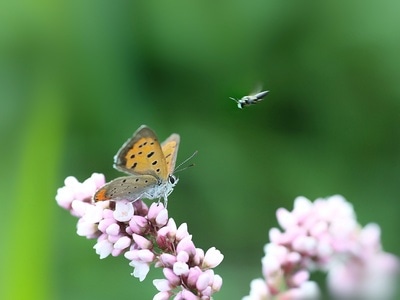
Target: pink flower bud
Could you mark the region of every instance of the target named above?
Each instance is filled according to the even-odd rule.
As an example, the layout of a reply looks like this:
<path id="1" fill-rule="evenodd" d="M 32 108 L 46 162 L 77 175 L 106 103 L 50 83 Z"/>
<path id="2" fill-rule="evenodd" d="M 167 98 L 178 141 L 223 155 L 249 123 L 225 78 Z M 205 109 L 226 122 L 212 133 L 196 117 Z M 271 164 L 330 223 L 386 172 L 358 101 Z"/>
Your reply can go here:
<path id="1" fill-rule="evenodd" d="M 148 223 L 147 219 L 141 216 L 134 215 L 129 222 L 129 225 L 131 229 L 134 233 L 141 234 L 146 231 L 147 227 L 148 227 Z"/>
<path id="2" fill-rule="evenodd" d="M 172 286 L 176 286 L 180 285 L 181 281 L 180 276 L 176 275 L 173 271 L 172 269 L 168 268 L 164 268 L 163 271 L 163 273 L 166 278 L 170 283 Z"/>
<path id="3" fill-rule="evenodd" d="M 272 243 L 279 244 L 281 243 L 281 238 L 280 240 L 281 235 L 281 231 L 280 230 L 276 228 L 272 228 L 271 230 L 270 228 L 269 234 L 269 238 Z"/>
<path id="4" fill-rule="evenodd" d="M 199 276 L 197 281 L 196 284 L 196 288 L 201 291 L 205 289 L 210 284 L 211 280 L 210 274 L 204 272 Z"/>
<path id="5" fill-rule="evenodd" d="M 168 267 L 172 267 L 173 265 L 176 261 L 176 256 L 166 253 L 162 253 L 159 258 L 160 262 L 162 262 L 163 266 Z"/>
<path id="6" fill-rule="evenodd" d="M 120 250 L 126 249 L 127 248 L 131 245 L 131 241 L 132 241 L 129 237 L 125 236 L 124 236 L 120 238 L 119 238 L 117 242 L 114 244 L 114 248 Z"/>
<path id="7" fill-rule="evenodd" d="M 314 255 L 317 244 L 316 239 L 312 237 L 308 236 L 300 236 L 295 239 L 294 240 L 292 246 L 293 244 L 293 249 L 298 252 L 301 252 L 306 253 L 309 255 Z"/>
<path id="8" fill-rule="evenodd" d="M 305 270 L 301 270 L 297 272 L 291 277 L 291 281 L 293 285 L 297 287 L 301 286 L 304 282 L 308 280 L 310 275 L 309 276 L 309 272 Z"/>
<path id="9" fill-rule="evenodd" d="M 91 206 L 87 203 L 83 202 L 79 200 L 73 200 L 71 203 L 71 207 L 74 213 L 74 215 L 79 216 L 77 217 L 82 217 L 86 214 L 86 210 L 88 206 Z M 94 223 L 96 222 L 91 222 Z"/>
<path id="10" fill-rule="evenodd" d="M 176 250 L 179 254 L 180 251 L 185 251 L 190 255 L 194 255 L 196 254 L 196 250 L 194 244 L 191 239 L 191 236 L 187 236 L 178 243 L 177 246 Z"/>
<path id="11" fill-rule="evenodd" d="M 113 224 L 117 225 L 118 227 L 119 229 L 119 226 L 115 223 L 117 222 L 113 219 L 104 219 L 100 221 L 98 225 L 98 229 L 104 233 L 106 233 L 106 231 L 108 228 L 109 227 Z"/>
<path id="12" fill-rule="evenodd" d="M 320 236 L 328 230 L 328 226 L 327 222 L 323 221 L 318 221 L 314 226 L 310 228 L 310 234 L 315 237 L 319 237 Z"/>
<path id="13" fill-rule="evenodd" d="M 106 182 L 104 174 L 98 173 L 93 173 L 90 178 L 92 179 L 95 184 L 95 191 L 94 189 L 93 193 L 99 188 L 105 184 Z"/>
<path id="14" fill-rule="evenodd" d="M 112 256 L 115 257 L 120 256 L 123 251 L 123 249 L 118 249 L 114 248 L 111 253 Z"/>
<path id="15" fill-rule="evenodd" d="M 205 299 L 209 299 L 211 296 L 213 292 L 212 288 L 210 287 L 212 286 L 208 286 L 203 290 L 201 290 L 201 293 Z"/>
<path id="16" fill-rule="evenodd" d="M 196 253 L 192 258 L 192 263 L 196 265 L 200 265 L 204 259 L 204 250 L 200 248 L 196 248 Z"/>
<path id="17" fill-rule="evenodd" d="M 102 206 L 104 207 L 103 214 L 103 219 L 109 219 L 114 221 L 112 222 L 116 222 L 116 221 L 113 215 L 114 213 L 114 211 L 108 208 L 110 206 L 106 205 L 108 206 Z M 101 206 L 102 203 L 106 203 L 108 202 L 109 205 L 109 201 L 101 201 L 103 202 L 97 202 L 96 205 Z"/>
<path id="18" fill-rule="evenodd" d="M 197 267 L 190 268 L 188 275 L 188 277 L 187 281 L 189 285 L 193 287 L 196 286 L 196 283 L 200 275 L 203 273 L 200 268 L 196 266 Z"/>
<path id="19" fill-rule="evenodd" d="M 149 220 L 155 220 L 160 212 L 165 209 L 163 204 L 161 203 L 159 203 L 153 202 L 150 206 L 147 216 Z"/>
<path id="20" fill-rule="evenodd" d="M 174 299 L 175 300 L 199 300 L 199 297 L 194 294 L 190 291 L 185 289 L 181 289 L 183 290 L 179 292 Z"/>
<path id="21" fill-rule="evenodd" d="M 170 285 L 170 282 L 166 279 L 155 279 L 154 281 L 153 279 L 153 284 L 157 289 L 158 291 L 163 292 L 168 292 L 174 287 Z"/>
<path id="22" fill-rule="evenodd" d="M 177 230 L 176 224 L 174 220 L 171 217 L 168 221 L 167 225 L 159 230 L 159 232 L 164 232 L 161 230 L 165 230 L 166 233 L 170 239 L 175 239 L 176 234 Z"/>
<path id="23" fill-rule="evenodd" d="M 189 236 L 187 224 L 186 223 L 182 223 L 176 231 L 176 239 L 179 241 L 188 236 Z M 175 226 L 176 228 L 176 225 Z"/>
<path id="24" fill-rule="evenodd" d="M 141 249 L 143 250 L 138 250 L 138 252 L 137 254 L 139 259 L 144 262 L 148 263 L 153 261 L 155 257 L 154 253 L 147 249 Z"/>
<path id="25" fill-rule="evenodd" d="M 123 236 L 121 235 L 108 235 L 107 237 L 108 241 L 114 244 Z"/>
<path id="26" fill-rule="evenodd" d="M 285 229 L 289 228 L 295 225 L 296 225 L 296 220 L 292 214 L 285 209 L 283 208 L 279 208 L 277 211 L 276 215 L 280 226 Z"/>
<path id="27" fill-rule="evenodd" d="M 116 236 L 117 235 L 120 233 L 120 226 L 118 224 L 114 223 L 111 223 L 113 224 L 109 224 L 111 225 L 107 227 L 106 232 L 107 234 Z"/>
<path id="28" fill-rule="evenodd" d="M 186 263 L 187 262 L 189 261 L 189 255 L 188 253 L 184 251 L 180 251 L 177 255 L 176 257 L 177 261 Z"/>
<path id="29" fill-rule="evenodd" d="M 146 238 L 142 236 L 137 234 L 133 234 L 132 237 L 135 243 L 142 249 L 150 249 L 152 246 L 152 242 L 147 239 Z"/>
<path id="30" fill-rule="evenodd" d="M 155 223 L 159 226 L 163 226 L 167 223 L 168 219 L 168 211 L 166 209 L 162 209 L 164 210 L 161 210 L 155 219 Z"/>
<path id="31" fill-rule="evenodd" d="M 223 280 L 221 276 L 217 274 L 216 275 L 215 273 L 213 282 L 212 287 L 213 291 L 217 292 L 218 291 L 221 289 L 223 282 Z"/>

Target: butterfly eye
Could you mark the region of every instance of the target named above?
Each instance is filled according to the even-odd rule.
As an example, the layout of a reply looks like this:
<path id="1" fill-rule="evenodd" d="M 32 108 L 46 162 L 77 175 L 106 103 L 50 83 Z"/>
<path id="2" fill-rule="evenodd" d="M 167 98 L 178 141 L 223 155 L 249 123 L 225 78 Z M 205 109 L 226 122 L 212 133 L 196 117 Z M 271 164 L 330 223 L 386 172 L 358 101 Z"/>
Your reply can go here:
<path id="1" fill-rule="evenodd" d="M 169 177 L 169 181 L 172 185 L 173 184 L 176 182 L 176 177 L 172 175 L 170 175 Z"/>

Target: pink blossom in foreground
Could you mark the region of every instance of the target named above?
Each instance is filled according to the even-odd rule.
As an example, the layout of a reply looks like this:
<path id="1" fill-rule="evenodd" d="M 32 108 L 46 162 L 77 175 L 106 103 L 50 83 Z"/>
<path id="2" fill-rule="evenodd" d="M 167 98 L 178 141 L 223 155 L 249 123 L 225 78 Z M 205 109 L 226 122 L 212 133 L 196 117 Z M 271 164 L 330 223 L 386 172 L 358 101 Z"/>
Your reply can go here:
<path id="1" fill-rule="evenodd" d="M 362 228 L 357 222 L 353 207 L 341 196 L 337 195 L 324 199 L 318 199 L 312 202 L 303 197 L 295 198 L 294 208 L 291 212 L 283 208 L 278 209 L 277 218 L 282 230 L 274 228 L 269 231 L 270 241 L 264 248 L 265 255 L 262 259 L 262 268 L 264 279 L 256 279 L 252 281 L 250 293 L 244 300 L 269 299 L 320 299 L 320 292 L 318 286 L 313 282 L 309 280 L 310 274 L 313 270 L 325 271 L 328 275 L 328 286 L 332 295 L 339 299 L 389 299 L 393 296 L 396 276 L 400 266 L 398 258 L 391 254 L 384 252 L 381 247 L 379 226 L 375 224 L 370 224 Z"/>
<path id="2" fill-rule="evenodd" d="M 149 272 L 151 265 L 162 268 L 165 278 L 152 281 L 159 292 L 155 295 L 154 299 L 203 299 L 211 299 L 213 294 L 221 289 L 223 279 L 212 270 L 222 262 L 223 256 L 220 251 L 212 247 L 205 253 L 201 248 L 196 248 L 188 231 L 186 222 L 177 227 L 174 220 L 168 217 L 168 212 L 162 204 L 152 203 L 149 208 L 140 200 L 134 202 L 122 201 L 115 202 L 107 201 L 92 203 L 92 197 L 96 190 L 106 182 L 103 174 L 93 174 L 90 178 L 81 183 L 73 177 L 67 177 L 64 187 L 58 189 L 56 197 L 57 203 L 62 207 L 78 218 L 77 231 L 78 235 L 97 240 L 94 248 L 101 259 L 110 255 L 115 256 L 123 255 L 130 261 L 130 265 L 134 268 L 132 275 L 143 281 Z"/>

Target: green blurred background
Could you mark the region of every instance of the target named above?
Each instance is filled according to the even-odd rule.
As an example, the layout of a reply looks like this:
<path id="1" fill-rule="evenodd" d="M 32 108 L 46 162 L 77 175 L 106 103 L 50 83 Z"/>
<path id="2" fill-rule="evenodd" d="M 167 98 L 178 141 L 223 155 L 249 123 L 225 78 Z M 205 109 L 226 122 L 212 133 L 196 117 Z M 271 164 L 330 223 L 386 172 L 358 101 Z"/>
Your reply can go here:
<path id="1" fill-rule="evenodd" d="M 161 278 L 160 272 L 152 270 L 143 283 L 130 276 L 132 269 L 124 257 L 100 260 L 92 248 L 95 241 L 76 236 L 76 219 L 57 206 L 54 197 L 66 176 L 74 174 L 81 182 L 95 172 L 104 172 L 109 180 L 120 175 L 112 168 L 113 156 L 125 140 L 142 124 L 148 124 L 162 140 L 174 131 L 182 135 L 178 163 L 198 150 L 198 155 L 192 161 L 197 165 L 179 174 L 180 181 L 170 198 L 169 213 L 178 223 L 187 222 L 196 246 L 206 249 L 215 246 L 225 254 L 225 260 L 215 271 L 224 278 L 223 288 L 214 299 L 238 299 L 249 293 L 250 280 L 261 276 L 261 259 L 269 228 L 277 225 L 275 210 L 280 207 L 291 209 L 296 196 L 303 195 L 311 199 L 342 193 L 354 206 L 360 223 L 376 222 L 381 226 L 383 244 L 386 251 L 400 255 L 399 228 L 400 196 L 400 25 L 398 1 L 364 2 L 210 1 L 74 1 L 5 1 L 0 4 L 0 73 L 1 189 L 2 193 L 0 299 L 151 299 L 156 292 L 152 284 L 152 278 Z M 239 98 L 251 92 L 259 83 L 271 93 L 258 105 L 239 110 L 229 97 Z"/>

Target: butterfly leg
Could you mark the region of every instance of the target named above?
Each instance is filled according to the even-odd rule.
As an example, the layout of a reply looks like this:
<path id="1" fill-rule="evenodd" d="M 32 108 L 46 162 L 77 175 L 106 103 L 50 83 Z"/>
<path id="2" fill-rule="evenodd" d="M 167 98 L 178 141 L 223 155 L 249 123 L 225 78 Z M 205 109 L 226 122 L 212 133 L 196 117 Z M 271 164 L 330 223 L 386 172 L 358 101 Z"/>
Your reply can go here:
<path id="1" fill-rule="evenodd" d="M 168 208 L 167 207 L 168 200 L 165 196 L 164 201 L 164 208 Z M 160 203 L 162 198 L 163 197 L 158 198 L 157 205 L 157 207 Z"/>
<path id="2" fill-rule="evenodd" d="M 159 197 L 158 200 L 157 205 L 159 205 L 159 202 L 160 204 L 162 197 L 164 200 L 164 207 L 166 210 L 168 202 L 168 197 L 169 193 L 164 193 L 164 196 Z"/>
<path id="3" fill-rule="evenodd" d="M 165 195 L 164 198 L 164 204 L 165 210 L 167 208 L 168 200 L 167 195 Z"/>

